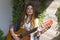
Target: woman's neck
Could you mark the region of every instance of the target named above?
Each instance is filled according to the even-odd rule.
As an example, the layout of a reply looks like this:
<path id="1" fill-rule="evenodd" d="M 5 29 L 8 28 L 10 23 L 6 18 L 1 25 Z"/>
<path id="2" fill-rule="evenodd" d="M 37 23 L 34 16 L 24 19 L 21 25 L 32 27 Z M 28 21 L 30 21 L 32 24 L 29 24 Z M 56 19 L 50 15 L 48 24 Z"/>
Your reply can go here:
<path id="1" fill-rule="evenodd" d="M 31 20 L 31 15 L 30 15 L 27 17 L 27 21 L 26 21 L 28 24 Z"/>

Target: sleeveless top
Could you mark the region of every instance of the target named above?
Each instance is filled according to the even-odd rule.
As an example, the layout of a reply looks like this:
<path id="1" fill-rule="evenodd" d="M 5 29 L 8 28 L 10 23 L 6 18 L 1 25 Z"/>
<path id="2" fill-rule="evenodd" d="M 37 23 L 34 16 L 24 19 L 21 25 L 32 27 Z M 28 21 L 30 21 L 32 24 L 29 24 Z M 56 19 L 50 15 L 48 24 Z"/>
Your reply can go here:
<path id="1" fill-rule="evenodd" d="M 23 26 L 23 28 L 28 29 L 26 30 L 30 31 L 30 27 L 31 25 L 32 24 L 28 23 L 25 22 Z"/>
<path id="2" fill-rule="evenodd" d="M 30 30 L 31 23 L 24 23 L 23 28 L 27 29 L 29 32 Z M 30 40 L 38 40 L 38 39 L 34 37 L 34 32 L 30 34 Z"/>
<path id="3" fill-rule="evenodd" d="M 29 32 L 31 28 L 30 25 L 31 27 L 31 22 L 27 23 L 26 21 L 23 26 L 23 28 L 27 29 Z M 25 20 L 27 18 L 26 14 L 25 16 Z"/>
<path id="4" fill-rule="evenodd" d="M 31 23 L 29 22 L 30 23 L 25 22 L 22 28 L 24 28 L 28 30 L 29 32 L 31 29 Z M 34 32 L 30 34 L 30 40 L 35 40 L 34 36 Z"/>

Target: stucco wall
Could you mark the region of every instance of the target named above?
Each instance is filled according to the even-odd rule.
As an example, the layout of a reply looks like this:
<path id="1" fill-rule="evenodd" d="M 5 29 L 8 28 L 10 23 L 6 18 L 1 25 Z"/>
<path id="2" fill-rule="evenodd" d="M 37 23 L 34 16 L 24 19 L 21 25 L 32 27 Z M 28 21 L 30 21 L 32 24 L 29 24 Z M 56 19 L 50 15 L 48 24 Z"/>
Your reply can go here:
<path id="1" fill-rule="evenodd" d="M 0 0 L 0 29 L 2 29 L 4 33 L 4 35 L 6 35 L 9 29 L 9 25 L 11 24 L 12 18 L 12 1 L 10 0 Z"/>

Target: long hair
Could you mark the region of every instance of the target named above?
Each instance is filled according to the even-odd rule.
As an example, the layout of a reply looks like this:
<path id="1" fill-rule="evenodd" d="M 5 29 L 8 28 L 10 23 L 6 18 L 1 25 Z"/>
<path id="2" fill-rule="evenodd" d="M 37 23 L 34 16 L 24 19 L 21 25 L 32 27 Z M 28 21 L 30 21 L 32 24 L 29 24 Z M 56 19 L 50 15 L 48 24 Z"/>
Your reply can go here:
<path id="1" fill-rule="evenodd" d="M 35 17 L 35 10 L 33 5 L 31 4 L 29 4 L 25 6 L 24 10 L 24 14 L 22 18 L 22 20 L 20 24 L 21 28 L 23 26 L 26 21 L 27 17 L 26 19 L 27 15 L 27 12 L 26 11 L 28 6 L 31 5 L 33 8 L 33 14 L 31 16 L 31 22 L 30 20 L 31 24 L 31 29 L 35 27 L 35 21 L 34 23 Z"/>

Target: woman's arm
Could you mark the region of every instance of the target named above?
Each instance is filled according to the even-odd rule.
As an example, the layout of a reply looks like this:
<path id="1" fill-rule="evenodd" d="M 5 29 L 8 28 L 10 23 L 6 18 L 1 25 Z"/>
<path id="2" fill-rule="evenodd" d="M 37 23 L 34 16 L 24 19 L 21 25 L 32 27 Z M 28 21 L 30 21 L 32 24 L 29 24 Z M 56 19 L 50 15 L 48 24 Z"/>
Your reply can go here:
<path id="1" fill-rule="evenodd" d="M 16 40 L 20 40 L 20 38 L 18 38 L 18 35 L 14 33 L 13 29 L 14 31 L 14 26 L 12 24 L 10 27 L 10 32 L 14 39 Z"/>

